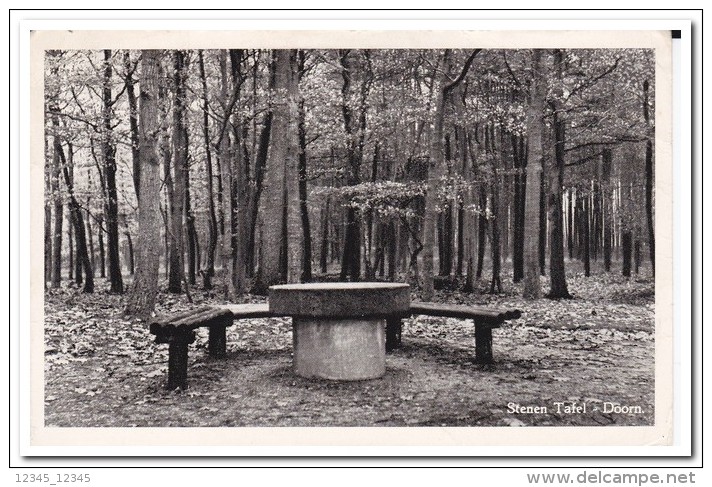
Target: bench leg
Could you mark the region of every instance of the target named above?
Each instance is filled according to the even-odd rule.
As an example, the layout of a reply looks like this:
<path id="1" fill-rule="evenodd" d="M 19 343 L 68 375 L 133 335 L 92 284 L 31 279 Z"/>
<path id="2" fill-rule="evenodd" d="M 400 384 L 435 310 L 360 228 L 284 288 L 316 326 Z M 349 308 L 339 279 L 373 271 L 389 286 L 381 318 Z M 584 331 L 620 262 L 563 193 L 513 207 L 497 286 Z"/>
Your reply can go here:
<path id="1" fill-rule="evenodd" d="M 475 359 L 477 363 L 488 364 L 493 362 L 492 345 L 492 338 L 491 327 L 475 323 Z"/>
<path id="2" fill-rule="evenodd" d="M 169 352 L 168 375 L 167 389 L 173 390 L 177 387 L 183 389 L 187 388 L 188 347 L 195 339 L 195 333 L 191 330 L 190 332 L 172 336 L 169 342 Z"/>
<path id="3" fill-rule="evenodd" d="M 401 348 L 401 343 L 402 323 L 400 318 L 387 318 L 386 333 L 386 340 L 385 347 L 387 353 L 397 348 Z"/>
<path id="4" fill-rule="evenodd" d="M 210 356 L 214 358 L 224 358 L 226 355 L 226 325 L 218 325 L 209 327 L 209 334 L 208 351 Z"/>

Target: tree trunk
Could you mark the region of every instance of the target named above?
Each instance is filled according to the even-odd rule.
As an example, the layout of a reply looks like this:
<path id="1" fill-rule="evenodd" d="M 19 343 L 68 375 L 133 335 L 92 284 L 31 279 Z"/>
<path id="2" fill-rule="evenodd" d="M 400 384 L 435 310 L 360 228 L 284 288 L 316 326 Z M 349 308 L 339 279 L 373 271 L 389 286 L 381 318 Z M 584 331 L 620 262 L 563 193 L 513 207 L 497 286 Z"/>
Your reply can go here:
<path id="1" fill-rule="evenodd" d="M 612 153 L 611 149 L 607 148 L 603 150 L 601 164 L 602 162 L 602 182 L 603 186 L 602 190 L 603 206 L 603 242 L 604 268 L 606 272 L 610 272 L 611 268 L 612 248 L 613 239 L 612 230 L 613 222 L 612 207 L 612 194 L 610 186 L 610 176 L 612 168 Z"/>
<path id="2" fill-rule="evenodd" d="M 91 222 L 92 217 L 89 210 L 89 200 L 87 200 L 86 211 L 85 210 L 86 222 L 86 233 L 88 242 L 89 250 L 90 263 L 92 271 L 92 277 L 96 276 L 95 275 L 95 271 L 96 263 L 94 241 L 93 236 L 93 232 Z"/>
<path id="3" fill-rule="evenodd" d="M 539 240 L 535 236 L 540 233 L 540 197 L 543 163 L 542 139 L 543 135 L 543 111 L 546 92 L 542 70 L 542 50 L 534 49 L 532 53 L 532 69 L 533 75 L 527 112 L 527 128 L 528 144 L 526 170 L 525 204 L 523 250 L 524 280 L 523 296 L 528 299 L 537 299 L 541 296 L 539 249 L 540 245 Z"/>
<path id="4" fill-rule="evenodd" d="M 636 238 L 635 240 L 634 247 L 634 258 L 635 274 L 639 274 L 641 258 L 641 242 L 640 240 Z"/>
<path id="5" fill-rule="evenodd" d="M 102 145 L 102 155 L 104 166 L 104 178 L 106 186 L 105 205 L 104 209 L 108 244 L 108 255 L 109 277 L 111 285 L 110 292 L 115 293 L 124 293 L 123 280 L 121 270 L 119 244 L 118 213 L 118 197 L 116 179 L 117 168 L 116 163 L 116 147 L 113 139 L 112 118 L 112 79 L 111 50 L 104 50 L 104 71 L 102 96 L 103 102 L 102 118 L 103 122 Z"/>
<path id="6" fill-rule="evenodd" d="M 159 63 L 160 72 L 158 93 L 159 93 L 160 120 L 159 155 L 162 161 L 163 169 L 163 187 L 165 191 L 164 200 L 166 205 L 160 205 L 160 209 L 163 226 L 164 264 L 164 273 L 165 279 L 169 279 L 171 266 L 170 262 L 171 258 L 171 221 L 170 216 L 172 212 L 173 196 L 174 189 L 173 185 L 172 166 L 172 158 L 168 120 L 171 119 L 169 95 L 167 76 L 163 68 L 162 63 Z"/>
<path id="7" fill-rule="evenodd" d="M 583 253 L 584 265 L 584 273 L 586 277 L 590 276 L 591 245 L 591 238 L 590 234 L 591 222 L 591 201 L 592 195 L 588 194 L 583 197 L 584 204 L 583 213 L 583 233 L 584 249 Z"/>
<path id="8" fill-rule="evenodd" d="M 353 107 L 350 106 L 351 86 L 353 81 L 354 67 L 351 62 L 348 50 L 339 50 L 339 57 L 341 68 L 342 85 L 341 90 L 341 105 L 345 131 L 347 135 L 347 157 L 348 161 L 347 174 L 347 185 L 352 186 L 360 183 L 361 154 L 357 151 L 357 142 L 355 133 L 357 130 Z M 346 223 L 340 280 L 358 281 L 360 277 L 361 245 L 361 234 L 360 223 L 355 209 L 349 206 L 346 215 Z"/>
<path id="9" fill-rule="evenodd" d="M 463 292 L 472 292 L 474 289 L 474 264 L 476 257 L 476 247 L 475 243 L 477 226 L 476 216 L 472 210 L 474 203 L 474 192 L 472 183 L 474 159 L 471 147 L 469 135 L 466 128 L 462 127 L 462 149 L 461 153 L 462 161 L 462 172 L 464 180 L 467 184 L 465 192 L 463 196 L 463 205 L 465 209 L 463 217 L 463 233 L 465 237 L 463 243 L 465 282 L 463 286 Z"/>
<path id="10" fill-rule="evenodd" d="M 106 261 L 104 239 L 104 223 L 103 214 L 101 214 L 97 217 L 98 221 L 98 240 L 99 246 L 100 268 L 100 278 L 106 278 Z"/>
<path id="11" fill-rule="evenodd" d="M 554 114 L 553 119 L 555 143 L 554 148 L 554 162 L 549 173 L 549 212 L 550 234 L 550 290 L 548 297 L 554 299 L 571 298 L 567 288 L 565 272 L 564 255 L 563 201 L 562 195 L 564 174 L 565 126 L 564 115 L 559 101 L 555 100 L 553 104 Z M 563 52 L 559 49 L 555 49 L 554 54 L 555 71 L 557 80 L 563 80 Z"/>
<path id="12" fill-rule="evenodd" d="M 247 191 L 247 181 L 248 155 L 246 151 L 246 145 L 244 131 L 240 128 L 243 124 L 241 116 L 241 110 L 234 109 L 241 96 L 241 88 L 245 80 L 242 70 L 242 66 L 244 55 L 244 49 L 229 49 L 233 93 L 230 102 L 229 115 L 233 129 L 233 142 L 230 153 L 233 164 L 231 193 L 233 213 L 232 217 L 233 283 L 237 296 L 243 294 L 246 288 L 245 284 L 246 264 L 245 256 L 247 243 L 246 215 L 247 203 L 249 197 Z"/>
<path id="13" fill-rule="evenodd" d="M 622 271 L 623 276 L 630 277 L 631 273 L 632 247 L 632 233 L 629 231 L 624 231 L 622 237 L 623 254 Z"/>
<path id="14" fill-rule="evenodd" d="M 59 181 L 61 170 L 61 155 L 62 150 L 59 135 L 55 134 L 53 137 L 53 161 L 51 179 L 50 184 L 53 197 L 54 208 L 54 229 L 52 243 L 52 248 L 53 252 L 52 259 L 52 265 L 51 288 L 59 288 L 61 284 L 62 258 L 63 211 L 64 211 L 62 199 L 60 192 Z M 58 126 L 58 122 L 56 122 L 55 128 Z M 55 124 L 54 118 L 52 123 Z"/>
<path id="15" fill-rule="evenodd" d="M 141 166 L 139 152 L 139 139 L 138 116 L 137 100 L 135 94 L 135 81 L 133 77 L 133 67 L 130 58 L 129 51 L 125 51 L 124 54 L 125 83 L 126 91 L 129 107 L 129 121 L 132 161 L 133 179 L 137 200 L 140 200 L 140 172 Z"/>
<path id="16" fill-rule="evenodd" d="M 443 129 L 445 113 L 446 91 L 448 78 L 447 73 L 450 61 L 451 49 L 445 49 L 438 65 L 442 71 L 439 81 L 439 88 L 437 93 L 430 146 L 430 155 L 425 203 L 425 214 L 423 222 L 423 271 L 422 300 L 431 301 L 434 295 L 434 285 L 433 254 L 435 243 L 435 235 L 437 216 L 437 197 L 436 192 L 444 171 L 444 158 Z"/>
<path id="17" fill-rule="evenodd" d="M 128 253 L 128 268 L 130 275 L 133 275 L 135 271 L 134 262 L 134 249 L 132 239 L 127 226 L 125 233 L 126 240 Z"/>
<path id="18" fill-rule="evenodd" d="M 299 283 L 305 278 L 307 266 L 311 275 L 311 249 L 306 250 L 306 234 L 309 234 L 309 247 L 311 247 L 308 216 L 306 205 L 306 143 L 301 110 L 299 108 L 298 71 L 298 50 L 285 50 L 278 53 L 278 63 L 286 64 L 283 68 L 285 78 L 286 98 L 283 108 L 285 121 L 285 130 L 281 135 L 285 140 L 284 162 L 285 166 L 285 190 L 286 218 L 287 230 L 285 238 L 287 259 L 287 272 L 286 281 L 290 283 Z M 307 254 L 310 261 L 306 262 Z"/>
<path id="19" fill-rule="evenodd" d="M 187 229 L 188 257 L 188 282 L 191 286 L 196 284 L 196 275 L 199 264 L 199 248 L 198 239 L 195 222 L 195 216 L 193 212 L 191 201 L 190 181 L 189 172 L 186 166 L 186 171 L 184 172 L 185 180 L 184 184 L 185 192 L 184 217 Z M 183 140 L 185 153 L 187 154 L 189 149 L 188 132 L 189 131 L 185 130 Z"/>
<path id="20" fill-rule="evenodd" d="M 581 184 L 576 184 L 574 188 L 572 197 L 574 208 L 574 257 L 581 262 L 583 261 L 583 254 L 582 223 L 583 215 L 582 211 L 583 207 L 582 188 Z"/>
<path id="21" fill-rule="evenodd" d="M 163 246 L 164 268 L 164 275 L 165 279 L 168 279 L 169 273 L 170 248 L 170 244 L 169 237 L 170 233 L 169 212 L 168 208 L 160 207 L 160 211 L 163 225 Z M 169 178 L 165 178 L 166 182 L 170 180 Z M 171 198 L 166 198 L 167 203 Z"/>
<path id="22" fill-rule="evenodd" d="M 478 219 L 478 228 L 477 232 L 478 242 L 478 256 L 476 274 L 475 276 L 477 280 L 481 279 L 484 265 L 484 260 L 486 253 L 487 229 L 488 231 L 489 222 L 485 214 L 488 202 L 487 193 L 487 184 L 481 181 L 480 186 L 479 202 L 480 212 Z"/>
<path id="23" fill-rule="evenodd" d="M 46 289 L 48 282 L 51 282 L 52 272 L 52 204 L 51 175 L 52 167 L 49 165 L 47 143 L 47 138 L 45 138 L 45 156 L 44 191 L 45 198 L 44 199 L 44 277 L 43 281 Z"/>
<path id="24" fill-rule="evenodd" d="M 538 244 L 540 275 L 545 277 L 546 273 L 546 260 L 547 238 L 547 197 L 547 186 L 544 173 L 542 172 L 540 187 L 540 199 L 539 204 L 540 208 L 539 213 L 539 223 Z M 548 170 L 542 158 L 542 171 Z"/>
<path id="25" fill-rule="evenodd" d="M 275 74 L 274 88 L 276 92 L 287 93 L 274 103 L 271 125 L 270 148 L 265 170 L 261 202 L 263 220 L 259 271 L 256 285 L 257 291 L 265 291 L 269 286 L 283 282 L 291 278 L 292 282 L 298 281 L 301 274 L 301 256 L 303 251 L 298 240 L 290 245 L 286 238 L 288 233 L 297 232 L 301 225 L 298 203 L 291 213 L 286 205 L 289 197 L 288 191 L 292 188 L 294 199 L 298 198 L 298 185 L 297 156 L 295 149 L 296 134 L 294 124 L 296 120 L 295 89 L 293 50 L 275 50 Z"/>
<path id="26" fill-rule="evenodd" d="M 320 263 L 320 272 L 325 275 L 328 271 L 329 232 L 330 212 L 330 196 L 327 195 L 321 211 L 321 230 Z"/>
<path id="27" fill-rule="evenodd" d="M 574 251 L 574 227 L 573 202 L 574 196 L 573 192 L 570 188 L 567 192 L 567 203 L 568 207 L 567 216 L 567 246 L 569 258 L 570 260 L 573 259 Z"/>
<path id="28" fill-rule="evenodd" d="M 174 67 L 173 86 L 174 91 L 173 106 L 173 130 L 172 134 L 173 172 L 172 176 L 173 186 L 172 199 L 170 207 L 170 251 L 168 291 L 177 294 L 181 293 L 185 270 L 183 262 L 184 255 L 183 236 L 186 189 L 185 185 L 187 168 L 187 158 L 185 138 L 186 134 L 185 124 L 185 106 L 186 102 L 184 65 L 185 61 L 185 54 L 182 50 L 173 51 L 173 63 Z"/>
<path id="29" fill-rule="evenodd" d="M 506 128 L 500 126 L 499 133 L 501 162 L 500 167 L 502 171 L 499 179 L 500 187 L 498 191 L 499 197 L 500 226 L 501 254 L 502 263 L 506 263 L 510 256 L 510 248 L 512 219 L 513 215 L 512 181 L 514 149 L 512 146 L 510 153 L 511 139 Z"/>
<path id="30" fill-rule="evenodd" d="M 74 256 L 73 222 L 71 218 L 71 211 L 69 214 L 70 220 L 69 225 L 67 229 L 68 247 L 68 278 L 70 281 L 74 280 L 76 265 L 75 267 Z"/>
<path id="31" fill-rule="evenodd" d="M 591 237 L 591 253 L 593 260 L 597 261 L 599 252 L 600 244 L 602 243 L 601 212 L 601 200 L 602 202 L 601 194 L 600 181 L 596 178 L 593 182 L 592 198 L 591 229 L 592 236 Z"/>
<path id="32" fill-rule="evenodd" d="M 161 245 L 160 228 L 161 224 L 159 203 L 160 197 L 160 163 L 158 153 L 158 134 L 159 130 L 158 103 L 158 81 L 161 50 L 143 50 L 141 57 L 139 144 L 140 172 L 139 191 L 142 196 L 139 200 L 138 219 L 138 229 L 136 249 L 136 270 L 133 286 L 127 301 L 125 313 L 147 319 L 153 311 L 158 288 L 158 275 Z"/>
<path id="33" fill-rule="evenodd" d="M 87 246 L 84 222 L 81 208 L 74 194 L 73 177 L 72 171 L 73 165 L 72 147 L 70 145 L 68 149 L 70 155 L 67 161 L 60 143 L 59 149 L 63 167 L 63 173 L 69 199 L 68 203 L 76 248 L 75 276 L 75 280 L 78 286 L 84 284 L 83 289 L 83 293 L 93 293 L 94 289 L 93 271 L 92 270 Z M 82 272 L 84 273 L 85 279 L 82 279 Z"/>
<path id="34" fill-rule="evenodd" d="M 490 186 L 491 194 L 491 206 L 492 218 L 491 222 L 492 238 L 491 242 L 492 268 L 492 275 L 490 289 L 491 294 L 501 292 L 501 280 L 500 276 L 501 262 L 501 248 L 500 244 L 501 234 L 501 223 L 502 217 L 501 213 L 500 188 L 501 184 L 495 146 L 495 127 L 492 125 L 488 127 L 486 134 L 486 146 L 492 155 L 492 181 Z M 503 159 L 502 153 L 503 147 L 500 147 L 500 154 Z"/>
<path id="35" fill-rule="evenodd" d="M 493 217 L 491 225 L 492 231 L 492 240 L 491 244 L 492 258 L 492 277 L 490 287 L 490 294 L 497 293 L 502 291 L 500 274 L 501 270 L 500 222 L 497 217 L 501 217 L 499 196 L 499 189 L 497 180 L 498 176 L 495 168 L 494 178 L 495 180 L 491 186 L 492 196 L 492 209 Z"/>
<path id="36" fill-rule="evenodd" d="M 220 252 L 222 269 L 221 290 L 224 298 L 235 301 L 237 295 L 235 287 L 233 253 L 233 240 L 232 235 L 234 214 L 232 193 L 233 183 L 233 170 L 230 155 L 230 141 L 228 128 L 230 115 L 229 108 L 230 101 L 228 92 L 227 53 L 224 49 L 219 52 L 220 76 L 220 97 L 221 103 L 224 108 L 218 142 L 220 177 L 222 188 L 220 201 L 222 208 L 223 222 Z"/>
<path id="37" fill-rule="evenodd" d="M 448 201 L 445 206 L 442 216 L 443 223 L 442 230 L 442 250 L 443 260 L 440 274 L 443 276 L 448 276 L 452 273 L 453 261 L 453 215 L 452 202 Z"/>
<path id="38" fill-rule="evenodd" d="M 298 114 L 298 137 L 299 141 L 298 164 L 298 171 L 299 207 L 300 211 L 303 240 L 304 253 L 303 258 L 303 271 L 301 277 L 301 282 L 310 282 L 312 279 L 312 241 L 307 201 L 307 169 L 306 116 L 303 97 L 299 95 Z M 299 50 L 299 80 L 302 76 L 305 68 L 305 50 Z M 295 88 L 298 89 L 298 80 L 295 84 Z"/>
<path id="39" fill-rule="evenodd" d="M 212 289 L 212 279 L 215 273 L 215 256 L 217 247 L 218 233 L 218 226 L 214 199 L 212 154 L 209 130 L 209 109 L 207 80 L 205 72 L 203 50 L 198 51 L 199 68 L 202 90 L 201 94 L 203 106 L 202 121 L 203 136 L 205 148 L 205 164 L 208 206 L 208 239 L 206 269 L 202 274 L 203 278 L 203 289 Z"/>
<path id="40" fill-rule="evenodd" d="M 444 254 L 445 250 L 443 241 L 444 225 L 444 210 L 437 215 L 436 230 L 436 236 L 438 252 L 439 269 L 438 273 L 439 277 L 444 275 L 444 270 L 445 258 Z"/>
<path id="41" fill-rule="evenodd" d="M 646 141 L 645 172 L 646 202 L 645 201 L 650 257 L 653 276 L 655 275 L 655 241 L 653 203 L 654 179 L 654 164 L 653 141 L 650 135 Z M 649 86 L 648 80 L 645 80 L 643 85 L 644 91 L 644 118 L 649 131 L 650 129 Z"/>
<path id="42" fill-rule="evenodd" d="M 526 197 L 526 155 L 523 144 L 523 138 L 512 134 L 512 145 L 514 152 L 514 157 L 515 173 L 514 177 L 513 228 L 513 251 L 512 255 L 513 271 L 513 282 L 520 282 L 524 277 L 524 253 Z"/>
<path id="43" fill-rule="evenodd" d="M 463 201 L 459 201 L 457 205 L 457 244 L 456 267 L 456 276 L 461 277 L 463 273 L 465 253 L 465 248 L 464 250 L 465 242 L 464 228 L 465 222 L 465 213 Z"/>

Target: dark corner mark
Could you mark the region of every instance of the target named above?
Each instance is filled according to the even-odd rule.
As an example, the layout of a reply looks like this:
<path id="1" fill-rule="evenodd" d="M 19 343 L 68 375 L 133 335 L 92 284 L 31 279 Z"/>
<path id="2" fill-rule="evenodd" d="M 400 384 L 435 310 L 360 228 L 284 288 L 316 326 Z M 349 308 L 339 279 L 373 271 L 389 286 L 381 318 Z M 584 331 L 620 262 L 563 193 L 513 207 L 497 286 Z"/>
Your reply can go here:
<path id="1" fill-rule="evenodd" d="M 673 40 L 674 39 L 681 39 L 681 30 L 673 30 L 671 32 Z"/>

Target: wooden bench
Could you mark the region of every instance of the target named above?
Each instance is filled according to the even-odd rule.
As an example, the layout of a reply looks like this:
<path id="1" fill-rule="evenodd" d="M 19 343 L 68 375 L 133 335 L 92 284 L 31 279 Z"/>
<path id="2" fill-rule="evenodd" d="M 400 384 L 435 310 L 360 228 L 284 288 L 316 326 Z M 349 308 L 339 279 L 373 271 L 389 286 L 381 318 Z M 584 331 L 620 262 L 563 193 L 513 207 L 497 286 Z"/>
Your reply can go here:
<path id="1" fill-rule="evenodd" d="M 411 302 L 410 309 L 410 315 L 423 315 L 470 319 L 474 320 L 475 330 L 475 360 L 479 363 L 491 363 L 493 359 L 492 348 L 492 329 L 500 327 L 504 322 L 521 317 L 521 311 L 514 309 L 496 309 L 480 306 L 470 306 L 423 302 Z M 386 351 L 391 351 L 401 346 L 402 323 L 400 318 L 389 318 L 387 322 L 386 335 Z"/>
<path id="2" fill-rule="evenodd" d="M 226 328 L 232 325 L 234 320 L 253 318 L 280 317 L 289 315 L 271 310 L 268 304 L 240 304 L 203 307 L 192 311 L 153 318 L 149 324 L 150 331 L 155 337 L 155 343 L 169 343 L 169 355 L 167 389 L 186 389 L 187 383 L 188 348 L 195 340 L 195 329 L 203 327 L 209 328 L 208 352 L 211 357 L 222 358 L 226 356 Z M 423 315 L 449 317 L 473 320 L 475 325 L 475 358 L 478 363 L 492 363 L 492 328 L 500 327 L 505 321 L 521 317 L 520 310 L 502 310 L 479 306 L 468 306 L 418 302 L 411 302 L 408 313 L 386 316 L 386 330 L 385 351 L 389 352 L 401 346 L 402 319 L 408 315 Z"/>
<path id="3" fill-rule="evenodd" d="M 187 383 L 188 348 L 195 340 L 195 329 L 205 327 L 209 329 L 208 351 L 210 356 L 216 358 L 223 358 L 226 354 L 226 328 L 232 325 L 235 319 L 258 318 L 280 316 L 270 312 L 267 303 L 263 304 L 249 304 L 227 305 L 218 307 L 210 306 L 182 313 L 157 317 L 150 321 L 149 326 L 150 331 L 155 337 L 155 343 L 169 343 L 169 355 L 167 388 L 171 390 L 177 388 L 186 389 Z"/>

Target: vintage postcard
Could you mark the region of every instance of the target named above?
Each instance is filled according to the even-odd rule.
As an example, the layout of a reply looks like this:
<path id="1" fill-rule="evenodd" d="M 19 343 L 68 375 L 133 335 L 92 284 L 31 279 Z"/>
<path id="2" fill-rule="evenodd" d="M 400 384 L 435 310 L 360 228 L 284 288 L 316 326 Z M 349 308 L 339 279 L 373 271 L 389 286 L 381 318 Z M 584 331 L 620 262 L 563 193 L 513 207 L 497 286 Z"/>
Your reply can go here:
<path id="1" fill-rule="evenodd" d="M 381 447 L 600 447 L 671 445 L 673 436 L 672 47 L 671 31 L 504 31 L 250 31 L 34 30 L 29 41 L 30 66 L 31 290 L 30 447 L 173 446 L 249 447 L 346 446 Z"/>

